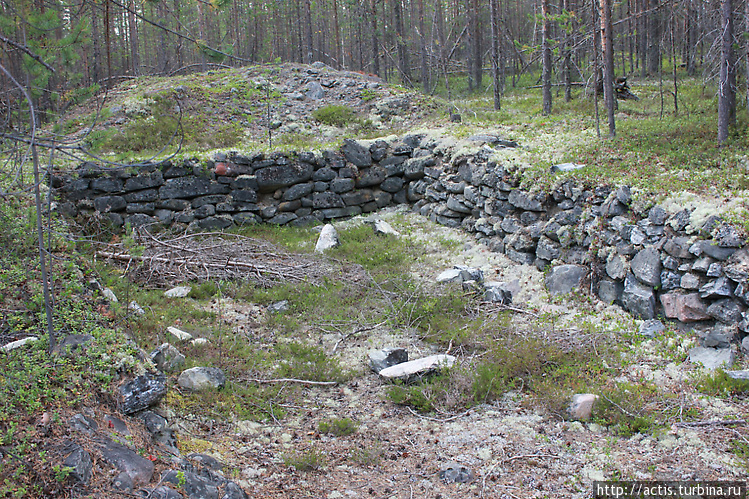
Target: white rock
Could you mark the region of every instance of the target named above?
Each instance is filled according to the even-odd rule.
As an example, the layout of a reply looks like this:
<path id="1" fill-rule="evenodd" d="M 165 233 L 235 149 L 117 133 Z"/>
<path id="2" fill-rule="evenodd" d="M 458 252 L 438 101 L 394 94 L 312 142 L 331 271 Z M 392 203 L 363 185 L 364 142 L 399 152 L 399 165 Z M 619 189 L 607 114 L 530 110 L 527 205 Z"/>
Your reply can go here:
<path id="1" fill-rule="evenodd" d="M 191 290 L 191 286 L 181 286 L 170 289 L 164 292 L 164 296 L 171 298 L 184 298 L 189 294 Z"/>
<path id="2" fill-rule="evenodd" d="M 174 336 L 177 339 L 181 341 L 187 341 L 193 339 L 192 335 L 186 332 L 174 327 L 170 326 L 171 327 L 167 327 L 167 332 Z"/>
<path id="3" fill-rule="evenodd" d="M 453 268 L 454 269 L 449 269 L 444 271 L 436 277 L 436 281 L 439 283 L 453 282 L 457 282 L 461 280 L 461 271 L 457 269 Z"/>
<path id="4" fill-rule="evenodd" d="M 107 298 L 110 302 L 117 303 L 118 303 L 118 300 L 116 296 L 113 291 L 109 288 L 104 288 L 103 292 L 102 293 L 106 299 Z"/>
<path id="5" fill-rule="evenodd" d="M 429 371 L 444 368 L 449 368 L 455 363 L 456 359 L 453 355 L 438 354 L 411 361 L 406 362 L 394 365 L 379 372 L 379 375 L 389 379 L 406 378 L 413 375 L 425 373 Z"/>
<path id="6" fill-rule="evenodd" d="M 726 371 L 727 376 L 731 378 L 736 380 L 749 381 L 749 370 L 738 370 L 736 371 Z"/>
<path id="7" fill-rule="evenodd" d="M 382 235 L 392 235 L 398 237 L 402 235 L 392 227 L 388 222 L 381 220 L 376 220 L 373 225 L 374 225 L 374 233 Z"/>
<path id="8" fill-rule="evenodd" d="M 145 315 L 145 310 L 135 301 L 131 301 L 129 305 L 128 306 L 128 310 L 132 312 L 136 315 L 141 316 Z"/>
<path id="9" fill-rule="evenodd" d="M 730 367 L 733 363 L 735 359 L 735 354 L 732 349 L 728 348 L 723 349 L 719 349 L 707 347 L 694 347 L 689 352 L 689 361 L 696 364 L 698 363 L 703 365 L 707 370 L 714 370 L 720 367 Z"/>
<path id="10" fill-rule="evenodd" d="M 0 349 L 5 352 L 10 352 L 10 351 L 21 347 L 25 345 L 39 340 L 37 337 L 28 337 L 8 343 L 2 346 Z"/>
<path id="11" fill-rule="evenodd" d="M 590 419 L 594 405 L 599 396 L 592 394 L 573 394 L 569 410 L 570 416 L 574 419 L 585 421 Z"/>
<path id="12" fill-rule="evenodd" d="M 337 232 L 332 224 L 326 224 L 322 229 L 315 247 L 315 252 L 322 253 L 327 250 L 336 247 L 340 245 Z"/>
<path id="13" fill-rule="evenodd" d="M 208 343 L 208 340 L 205 338 L 196 338 L 191 341 L 191 343 L 194 345 L 204 345 Z"/>

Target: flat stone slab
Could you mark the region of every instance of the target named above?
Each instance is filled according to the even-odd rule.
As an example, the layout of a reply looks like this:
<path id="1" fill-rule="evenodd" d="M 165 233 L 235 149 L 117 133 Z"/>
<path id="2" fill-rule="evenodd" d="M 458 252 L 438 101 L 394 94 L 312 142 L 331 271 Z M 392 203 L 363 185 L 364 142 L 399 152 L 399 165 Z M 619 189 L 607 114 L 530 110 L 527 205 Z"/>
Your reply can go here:
<path id="1" fill-rule="evenodd" d="M 438 354 L 402 363 L 386 368 L 379 372 L 380 376 L 390 379 L 405 379 L 415 375 L 421 375 L 432 371 L 451 367 L 457 359 L 453 356 L 444 354 Z"/>
<path id="2" fill-rule="evenodd" d="M 718 349 L 707 347 L 695 347 L 690 350 L 689 355 L 689 361 L 696 364 L 698 363 L 703 365 L 706 369 L 713 370 L 722 367 L 729 367 L 735 361 L 735 355 L 731 348 Z"/>
<path id="3" fill-rule="evenodd" d="M 175 327 L 169 326 L 171 327 L 167 327 L 167 332 L 174 336 L 178 340 L 183 341 L 187 341 L 192 339 L 194 337 L 190 334 Z"/>
<path id="4" fill-rule="evenodd" d="M 38 341 L 38 337 L 28 337 L 8 343 L 0 347 L 0 351 L 1 350 L 5 352 L 9 352 L 16 349 L 33 342 Z"/>
<path id="5" fill-rule="evenodd" d="M 734 371 L 726 371 L 727 376 L 733 379 L 738 380 L 745 381 L 749 382 L 749 370 L 738 370 Z"/>

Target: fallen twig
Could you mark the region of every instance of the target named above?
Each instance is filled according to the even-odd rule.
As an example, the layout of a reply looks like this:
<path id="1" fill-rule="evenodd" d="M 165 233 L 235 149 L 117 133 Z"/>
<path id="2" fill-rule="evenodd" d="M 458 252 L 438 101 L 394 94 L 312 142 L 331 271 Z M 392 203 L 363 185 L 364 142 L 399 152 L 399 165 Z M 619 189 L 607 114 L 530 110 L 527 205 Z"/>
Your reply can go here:
<path id="1" fill-rule="evenodd" d="M 413 415 L 421 419 L 436 422 L 442 423 L 449 422 L 466 416 L 472 411 L 469 409 L 463 413 L 447 418 L 442 419 L 438 418 L 434 418 L 426 416 L 421 415 L 409 407 L 406 407 Z"/>
<path id="2" fill-rule="evenodd" d="M 697 427 L 720 426 L 725 426 L 744 425 L 748 424 L 746 420 L 710 420 L 712 421 L 683 422 L 675 423 L 675 427 Z"/>
<path id="3" fill-rule="evenodd" d="M 339 382 L 333 381 L 317 381 L 307 380 L 288 378 L 282 378 L 278 379 L 252 379 L 248 380 L 251 381 L 263 384 L 282 383 L 294 383 L 312 385 L 327 386 L 331 386 L 339 384 Z"/>

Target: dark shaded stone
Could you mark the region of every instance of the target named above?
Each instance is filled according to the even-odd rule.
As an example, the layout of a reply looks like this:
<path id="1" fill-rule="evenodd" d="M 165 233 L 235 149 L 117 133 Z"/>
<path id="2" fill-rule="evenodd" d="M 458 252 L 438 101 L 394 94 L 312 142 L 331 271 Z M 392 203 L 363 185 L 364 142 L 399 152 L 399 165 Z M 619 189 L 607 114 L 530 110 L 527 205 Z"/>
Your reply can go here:
<path id="1" fill-rule="evenodd" d="M 260 192 L 271 192 L 277 189 L 305 182 L 311 179 L 313 174 L 313 166 L 307 163 L 300 163 L 298 164 L 276 165 L 261 169 L 254 174 L 258 184 L 258 188 Z"/>
<path id="2" fill-rule="evenodd" d="M 240 486 L 233 482 L 229 481 L 225 486 L 223 490 L 223 495 L 220 499 L 247 499 L 248 497 L 246 493 L 242 490 Z"/>
<path id="3" fill-rule="evenodd" d="M 728 259 L 723 267 L 723 271 L 727 277 L 736 282 L 744 282 L 749 280 L 749 249 L 745 248 L 736 252 Z"/>
<path id="4" fill-rule="evenodd" d="M 156 171 L 146 175 L 140 175 L 127 179 L 124 184 L 124 191 L 131 191 L 151 188 L 161 186 L 164 182 L 162 171 Z"/>
<path id="5" fill-rule="evenodd" d="M 233 225 L 233 218 L 228 215 L 218 215 L 214 216 L 210 216 L 199 221 L 198 224 L 202 229 L 219 230 L 228 228 Z"/>
<path id="6" fill-rule="evenodd" d="M 96 210 L 102 213 L 113 211 L 120 211 L 126 208 L 127 204 L 126 200 L 121 196 L 99 196 L 94 201 L 94 206 Z"/>
<path id="7" fill-rule="evenodd" d="M 71 430 L 77 431 L 91 435 L 95 433 L 98 429 L 98 425 L 95 420 L 86 416 L 82 414 L 76 414 L 70 418 L 69 423 Z"/>
<path id="8" fill-rule="evenodd" d="M 708 306 L 707 310 L 707 314 L 719 321 L 728 324 L 733 324 L 739 322 L 741 319 L 742 310 L 738 303 L 731 299 L 726 298 L 715 302 Z"/>
<path id="9" fill-rule="evenodd" d="M 245 189 L 257 191 L 258 189 L 258 184 L 255 176 L 244 175 L 237 178 L 234 182 L 232 186 L 234 189 L 245 190 Z"/>
<path id="10" fill-rule="evenodd" d="M 364 147 L 356 141 L 349 139 L 345 139 L 340 150 L 346 160 L 358 167 L 367 167 L 372 165 L 372 156 L 368 149 Z"/>
<path id="11" fill-rule="evenodd" d="M 177 444 L 173 431 L 169 428 L 167 420 L 161 416 L 151 411 L 143 411 L 139 416 L 144 425 L 154 441 L 165 445 L 169 447 L 176 448 Z"/>
<path id="12" fill-rule="evenodd" d="M 387 177 L 387 173 L 385 169 L 380 166 L 371 166 L 373 167 L 361 169 L 358 177 L 356 180 L 356 186 L 360 188 L 374 186 L 381 184 Z"/>
<path id="13" fill-rule="evenodd" d="M 337 177 L 337 173 L 332 168 L 328 167 L 324 167 L 315 171 L 312 176 L 312 180 L 315 181 L 329 182 Z"/>
<path id="14" fill-rule="evenodd" d="M 182 198 L 191 198 L 203 195 L 209 194 L 211 181 L 206 177 L 180 177 L 167 180 L 159 189 L 159 195 L 161 199 Z"/>
<path id="15" fill-rule="evenodd" d="M 619 303 L 623 294 L 624 286 L 621 282 L 610 280 L 603 280 L 599 282 L 598 289 L 598 295 L 601 301 L 608 304 Z"/>
<path id="16" fill-rule="evenodd" d="M 373 371 L 377 373 L 384 369 L 400 363 L 407 362 L 409 358 L 407 350 L 403 348 L 388 348 L 381 350 L 376 350 L 369 353 L 370 366 Z"/>
<path id="17" fill-rule="evenodd" d="M 645 284 L 652 287 L 660 285 L 661 262 L 659 252 L 651 246 L 638 252 L 631 262 L 631 270 L 638 279 Z"/>
<path id="18" fill-rule="evenodd" d="M 398 192 L 403 188 L 404 182 L 403 178 L 399 177 L 388 177 L 380 184 L 380 188 L 384 191 L 392 193 Z"/>
<path id="19" fill-rule="evenodd" d="M 166 200 L 161 200 L 156 203 L 156 207 L 162 209 L 166 209 L 176 211 L 181 211 L 189 207 L 191 204 L 189 201 L 180 199 L 170 199 Z"/>
<path id="20" fill-rule="evenodd" d="M 746 241 L 736 228 L 728 224 L 724 223 L 715 231 L 714 238 L 718 243 L 719 246 L 723 248 L 739 248 L 743 246 Z"/>
<path id="21" fill-rule="evenodd" d="M 130 224 L 131 227 L 136 227 L 154 224 L 159 222 L 157 219 L 151 216 L 141 213 L 135 213 L 137 214 L 132 214 L 125 219 L 125 222 Z"/>
<path id="22" fill-rule="evenodd" d="M 341 197 L 343 201 L 346 206 L 358 205 L 362 205 L 375 200 L 373 191 L 366 189 L 354 191 L 344 193 Z"/>
<path id="23" fill-rule="evenodd" d="M 245 190 L 234 190 L 231 194 L 232 200 L 236 203 L 256 203 L 258 199 L 257 192 L 252 190 L 247 189 Z"/>
<path id="24" fill-rule="evenodd" d="M 204 205 L 194 211 L 195 217 L 199 219 L 203 219 L 207 217 L 212 216 L 216 214 L 215 206 L 211 205 Z"/>
<path id="25" fill-rule="evenodd" d="M 106 192 L 121 192 L 123 189 L 123 181 L 119 179 L 113 178 L 97 178 L 90 181 L 90 188 L 96 190 Z"/>
<path id="26" fill-rule="evenodd" d="M 625 309 L 637 316 L 643 319 L 652 319 L 655 314 L 655 296 L 652 288 L 640 282 L 634 275 L 630 273 L 626 276 L 621 302 Z"/>
<path id="27" fill-rule="evenodd" d="M 125 200 L 129 203 L 146 202 L 155 202 L 158 198 L 158 191 L 155 189 L 149 189 L 133 192 L 128 193 L 123 196 Z"/>
<path id="28" fill-rule="evenodd" d="M 237 225 L 251 225 L 256 224 L 261 222 L 262 220 L 257 214 L 250 212 L 241 212 L 241 213 L 234 214 L 232 218 Z"/>
<path id="29" fill-rule="evenodd" d="M 192 208 L 199 208 L 205 205 L 210 204 L 215 204 L 220 203 L 226 201 L 226 195 L 208 195 L 199 197 L 193 199 L 191 203 Z"/>
<path id="30" fill-rule="evenodd" d="M 302 183 L 304 184 L 299 184 L 289 187 L 284 193 L 282 199 L 285 201 L 291 201 L 296 200 L 309 195 L 313 192 L 314 188 L 314 183 Z"/>
<path id="31" fill-rule="evenodd" d="M 181 488 L 185 493 L 189 499 L 219 499 L 219 488 L 211 481 L 195 473 L 188 471 L 179 472 L 174 470 L 169 470 L 163 476 L 163 482 L 181 486 Z"/>
<path id="32" fill-rule="evenodd" d="M 703 298 L 715 298 L 732 297 L 733 295 L 734 286 L 728 278 L 722 277 L 711 281 L 699 288 L 700 296 Z"/>
<path id="33" fill-rule="evenodd" d="M 315 192 L 313 196 L 313 209 L 341 208 L 345 206 L 344 202 L 340 195 L 330 192 Z"/>
<path id="34" fill-rule="evenodd" d="M 69 452 L 62 465 L 70 469 L 69 476 L 76 482 L 84 484 L 88 484 L 91 478 L 93 470 L 93 464 L 90 454 L 83 449 L 79 444 L 72 444 L 67 451 Z"/>
<path id="35" fill-rule="evenodd" d="M 102 458 L 120 471 L 125 473 L 132 479 L 134 484 L 147 484 L 151 480 L 154 470 L 154 466 L 153 462 L 141 456 L 132 450 L 124 446 L 108 440 L 100 449 Z"/>
<path id="36" fill-rule="evenodd" d="M 732 342 L 736 339 L 737 333 L 736 325 L 731 325 L 719 324 L 710 329 L 702 340 L 702 345 L 705 347 L 718 348 L 730 348 Z"/>
<path id="37" fill-rule="evenodd" d="M 153 215 L 155 208 L 155 203 L 129 203 L 126 208 L 126 213 L 144 213 L 149 215 Z"/>
<path id="38" fill-rule="evenodd" d="M 692 256 L 689 251 L 691 244 L 691 238 L 687 237 L 675 237 L 670 239 L 664 244 L 663 249 L 672 256 L 678 258 L 689 258 Z"/>
<path id="39" fill-rule="evenodd" d="M 639 335 L 647 337 L 652 338 L 661 333 L 665 330 L 665 326 L 660 320 L 654 319 L 650 319 L 642 323 L 639 329 Z"/>
<path id="40" fill-rule="evenodd" d="M 277 214 L 273 217 L 266 221 L 271 224 L 278 225 L 284 225 L 296 219 L 297 215 L 292 212 L 283 212 Z"/>
<path id="41" fill-rule="evenodd" d="M 124 414 L 129 415 L 145 409 L 157 403 L 166 393 L 167 388 L 165 375 L 161 374 L 146 373 L 126 383 L 119 387 L 119 391 L 121 398 L 120 408 Z"/>
<path id="42" fill-rule="evenodd" d="M 667 291 L 679 288 L 681 283 L 681 275 L 677 273 L 669 271 L 663 271 L 660 276 L 661 288 L 662 290 Z"/>
<path id="43" fill-rule="evenodd" d="M 529 211 L 535 211 L 542 212 L 547 210 L 543 207 L 544 197 L 542 194 L 538 194 L 533 197 L 530 196 L 525 192 L 519 189 L 515 189 L 510 192 L 508 199 L 509 203 L 518 208 Z"/>
<path id="44" fill-rule="evenodd" d="M 435 165 L 437 160 L 432 156 L 426 156 L 422 157 L 408 159 L 404 164 L 403 174 L 408 180 L 422 179 L 425 175 L 425 169 Z"/>
<path id="45" fill-rule="evenodd" d="M 324 209 L 320 211 L 324 219 L 344 218 L 349 217 L 355 216 L 361 214 L 362 210 L 359 206 L 349 206 L 342 208 L 334 208 Z"/>
<path id="46" fill-rule="evenodd" d="M 726 260 L 736 252 L 736 248 L 729 248 L 721 247 L 717 244 L 711 241 L 706 240 L 702 240 L 695 243 L 691 249 L 690 247 L 690 252 L 697 255 L 705 254 L 717 260 Z"/>
<path id="47" fill-rule="evenodd" d="M 666 210 L 659 206 L 655 206 L 650 209 L 648 214 L 648 218 L 653 224 L 658 225 L 664 225 L 669 216 L 668 212 L 664 211 Z"/>

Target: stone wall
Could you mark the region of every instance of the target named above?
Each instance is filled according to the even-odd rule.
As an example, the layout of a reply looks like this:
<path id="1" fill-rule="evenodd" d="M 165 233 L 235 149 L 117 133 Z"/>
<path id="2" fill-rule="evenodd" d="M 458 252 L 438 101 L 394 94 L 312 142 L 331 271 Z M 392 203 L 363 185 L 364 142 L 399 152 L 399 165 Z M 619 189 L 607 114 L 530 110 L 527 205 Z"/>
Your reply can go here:
<path id="1" fill-rule="evenodd" d="M 338 152 L 256 155 L 220 154 L 208 161 L 191 160 L 144 167 L 138 171 L 102 169 L 91 163 L 83 164 L 74 175 L 58 177 L 53 181 L 61 194 L 60 210 L 70 215 L 99 212 L 117 226 L 156 223 L 166 225 L 179 224 L 204 229 L 224 229 L 236 224 L 261 223 L 302 225 L 357 215 L 395 204 L 408 203 L 416 211 L 438 223 L 472 232 L 481 243 L 517 262 L 548 270 L 547 285 L 551 293 L 563 293 L 583 287 L 595 291 L 604 302 L 619 304 L 637 316 L 647 319 L 661 316 L 696 325 L 706 347 L 726 347 L 749 331 L 749 252 L 739 231 L 713 216 L 698 228 L 690 226 L 690 209 L 670 214 L 658 205 L 641 214 L 632 209 L 630 188 L 605 186 L 587 187 L 568 180 L 549 192 L 533 192 L 520 188 L 518 176 L 490 159 L 492 147 L 513 147 L 517 144 L 486 135 L 474 137 L 478 152 L 455 154 L 440 139 L 411 134 L 400 139 L 359 142 L 347 140 Z"/>

